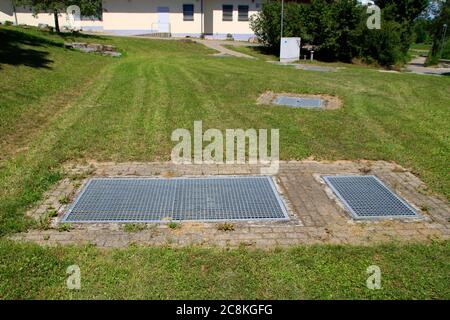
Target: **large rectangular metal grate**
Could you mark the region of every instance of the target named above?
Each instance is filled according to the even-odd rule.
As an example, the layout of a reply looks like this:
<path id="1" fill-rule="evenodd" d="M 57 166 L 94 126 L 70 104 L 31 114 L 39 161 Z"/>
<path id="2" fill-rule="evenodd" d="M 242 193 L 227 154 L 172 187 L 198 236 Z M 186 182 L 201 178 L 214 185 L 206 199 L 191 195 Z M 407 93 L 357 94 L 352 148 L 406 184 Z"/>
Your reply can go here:
<path id="1" fill-rule="evenodd" d="M 199 220 L 204 221 L 235 220 L 288 219 L 287 211 L 276 189 L 271 177 L 218 177 L 213 178 L 173 178 L 169 179 L 155 178 L 96 178 L 89 180 L 78 197 L 63 218 L 63 222 L 154 222 L 172 220 Z"/>
<path id="2" fill-rule="evenodd" d="M 418 216 L 415 210 L 403 200 L 386 187 L 376 176 L 324 176 L 325 181 L 347 208 L 355 219 L 388 218 L 417 218 Z"/>

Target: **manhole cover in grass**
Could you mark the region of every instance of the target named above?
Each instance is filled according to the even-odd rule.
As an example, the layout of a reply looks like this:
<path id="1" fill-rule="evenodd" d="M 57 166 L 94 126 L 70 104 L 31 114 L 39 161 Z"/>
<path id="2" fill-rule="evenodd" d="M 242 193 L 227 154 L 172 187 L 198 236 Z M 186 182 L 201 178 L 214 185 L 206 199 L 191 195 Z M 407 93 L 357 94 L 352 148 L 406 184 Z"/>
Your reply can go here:
<path id="1" fill-rule="evenodd" d="M 171 220 L 187 220 L 208 221 L 231 220 L 284 220 L 288 219 L 287 211 L 271 177 L 257 177 L 186 178 L 94 178 L 89 181 L 63 218 L 63 222 L 157 222 Z"/>
<path id="2" fill-rule="evenodd" d="M 274 93 L 269 91 L 262 94 L 257 100 L 257 104 L 284 106 L 294 108 L 319 109 L 336 109 L 341 108 L 342 104 L 341 100 L 336 97 L 331 96 L 327 95 L 315 94 L 310 95 L 306 94 L 284 93 Z"/>
<path id="3" fill-rule="evenodd" d="M 394 193 L 387 187 L 375 176 L 325 176 L 323 178 L 327 184 L 350 212 L 355 219 L 368 219 L 391 218 L 417 218 L 419 217 L 415 210 L 401 198 Z"/>
<path id="4" fill-rule="evenodd" d="M 322 108 L 324 104 L 323 100 L 319 98 L 304 98 L 287 96 L 279 95 L 272 102 L 273 104 L 287 106 L 291 107 L 310 108 Z"/>

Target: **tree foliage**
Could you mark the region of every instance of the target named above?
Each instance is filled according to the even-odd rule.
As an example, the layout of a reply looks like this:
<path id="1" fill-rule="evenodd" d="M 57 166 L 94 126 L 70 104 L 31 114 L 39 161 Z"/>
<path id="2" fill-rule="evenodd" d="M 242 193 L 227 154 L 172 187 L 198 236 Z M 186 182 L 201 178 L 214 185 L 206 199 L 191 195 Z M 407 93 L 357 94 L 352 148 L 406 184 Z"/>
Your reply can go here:
<path id="1" fill-rule="evenodd" d="M 380 0 L 376 1 L 382 10 L 382 30 L 368 30 L 366 23 L 369 16 L 366 11 L 366 7 L 356 0 L 312 0 L 310 4 L 288 3 L 285 8 L 285 20 L 284 24 L 285 36 L 300 36 L 303 43 L 307 42 L 316 48 L 317 56 L 322 59 L 331 60 L 349 61 L 355 58 L 360 58 L 386 65 L 403 63 L 407 56 L 410 45 L 415 38 L 414 27 L 414 21 L 426 8 L 429 0 L 407 0 L 403 1 L 389 0 Z M 258 38 L 265 44 L 275 51 L 279 49 L 280 35 L 280 16 L 281 6 L 279 1 L 270 1 L 263 6 L 262 11 L 251 19 L 251 26 Z"/>
<path id="2" fill-rule="evenodd" d="M 40 12 L 48 12 L 54 14 L 56 31 L 59 32 L 58 15 L 66 10 L 70 5 L 76 5 L 80 7 L 81 13 L 84 16 L 89 16 L 94 17 L 101 18 L 102 12 L 102 0 L 14 0 L 16 6 L 24 6 L 31 7 L 34 14 L 38 14 Z"/>
<path id="3" fill-rule="evenodd" d="M 403 22 L 412 25 L 415 19 L 420 16 L 423 11 L 427 8 L 429 4 L 429 0 L 374 0 L 374 3 L 382 9 L 384 14 L 388 20 L 392 20 L 401 23 Z"/>
<path id="4" fill-rule="evenodd" d="M 433 44 L 430 54 L 427 61 L 427 64 L 434 64 L 438 62 L 439 58 L 447 58 L 447 52 L 450 41 L 450 1 L 442 1 L 438 1 L 435 10 L 435 17 L 431 23 L 431 30 L 432 34 Z M 446 39 L 443 39 L 444 24 L 448 25 L 447 26 Z M 442 50 L 443 56 L 441 57 L 441 52 Z"/>
<path id="5" fill-rule="evenodd" d="M 264 4 L 258 15 L 250 17 L 250 24 L 252 29 L 260 42 L 275 50 L 279 49 L 281 29 L 281 3 L 276 1 L 272 1 Z M 307 29 L 306 25 L 307 21 L 304 20 L 307 8 L 301 4 L 286 3 L 285 6 L 284 24 L 283 36 L 288 37 L 299 36 L 303 39 L 310 39 L 309 35 L 306 31 Z"/>

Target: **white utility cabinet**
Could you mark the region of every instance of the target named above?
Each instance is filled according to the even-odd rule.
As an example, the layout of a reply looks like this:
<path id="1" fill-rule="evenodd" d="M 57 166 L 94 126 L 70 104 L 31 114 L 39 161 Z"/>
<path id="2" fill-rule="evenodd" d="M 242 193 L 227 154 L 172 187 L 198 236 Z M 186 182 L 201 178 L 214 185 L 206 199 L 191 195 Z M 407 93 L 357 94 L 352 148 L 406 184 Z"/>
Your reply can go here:
<path id="1" fill-rule="evenodd" d="M 280 52 L 280 62 L 292 62 L 300 60 L 300 56 L 301 38 L 297 37 L 283 37 L 282 39 L 281 37 Z"/>

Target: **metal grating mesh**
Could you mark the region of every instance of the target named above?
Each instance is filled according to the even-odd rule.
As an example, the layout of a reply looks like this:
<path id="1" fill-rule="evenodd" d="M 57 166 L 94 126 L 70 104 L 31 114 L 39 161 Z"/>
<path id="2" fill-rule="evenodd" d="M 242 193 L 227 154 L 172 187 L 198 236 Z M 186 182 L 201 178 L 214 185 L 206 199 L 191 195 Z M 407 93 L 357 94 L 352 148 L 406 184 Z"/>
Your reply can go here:
<path id="1" fill-rule="evenodd" d="M 274 99 L 273 103 L 278 105 L 282 105 L 291 107 L 312 108 L 319 108 L 323 107 L 323 100 L 318 98 L 305 98 L 286 96 L 278 96 Z"/>
<path id="2" fill-rule="evenodd" d="M 270 177 L 222 177 L 220 178 L 181 178 L 165 179 L 143 178 L 96 178 L 89 181 L 64 217 L 63 222 L 152 222 L 168 220 L 237 220 L 288 219 L 287 212 L 273 182 Z"/>
<path id="3" fill-rule="evenodd" d="M 394 218 L 413 217 L 417 218 L 418 216 L 414 209 L 403 200 L 386 187 L 376 176 L 327 176 L 323 177 L 326 182 L 356 219 L 385 218 Z"/>

